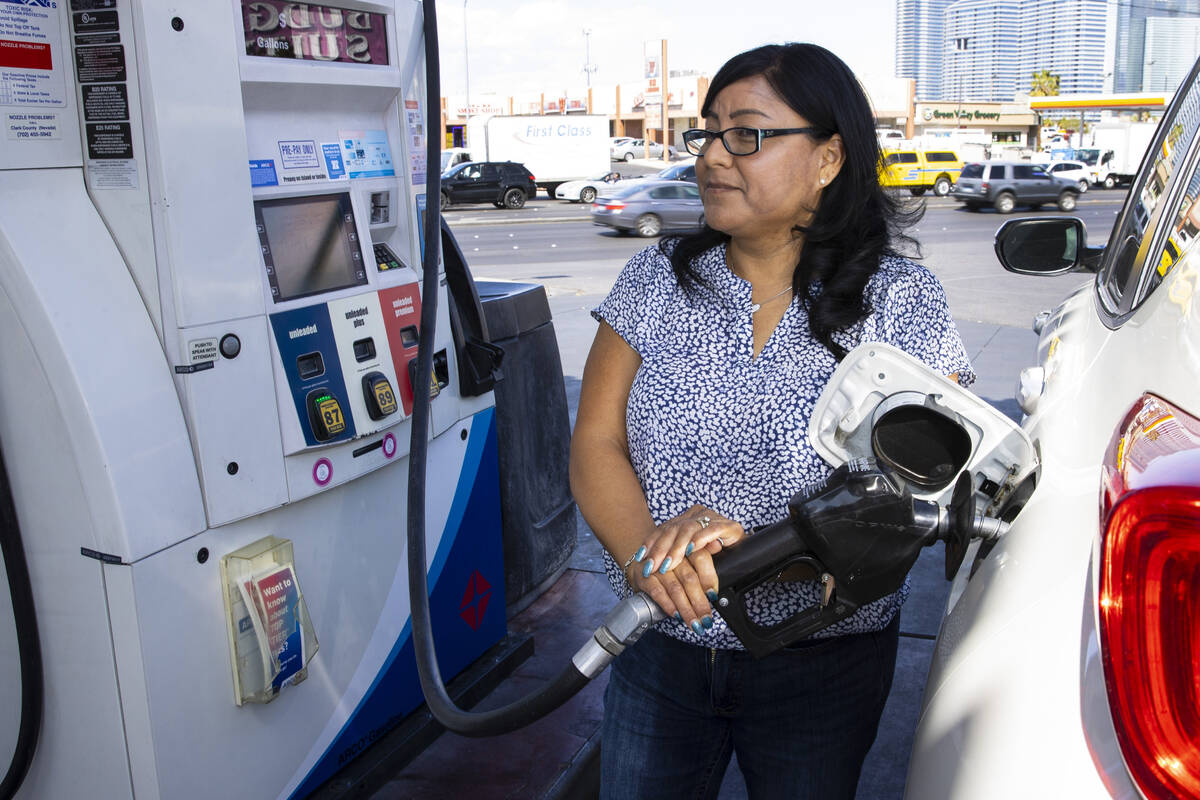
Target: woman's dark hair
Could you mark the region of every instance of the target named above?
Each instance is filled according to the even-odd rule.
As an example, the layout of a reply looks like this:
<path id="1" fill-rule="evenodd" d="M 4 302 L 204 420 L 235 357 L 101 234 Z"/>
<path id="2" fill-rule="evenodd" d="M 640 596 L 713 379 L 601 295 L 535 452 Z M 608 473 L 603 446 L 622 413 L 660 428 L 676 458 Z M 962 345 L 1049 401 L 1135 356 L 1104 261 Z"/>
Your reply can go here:
<path id="1" fill-rule="evenodd" d="M 871 312 L 863 291 L 884 255 L 898 255 L 897 245 L 906 245 L 919 252 L 916 241 L 902 232 L 922 216 L 923 207 L 909 208 L 881 188 L 878 177 L 882 154 L 874 130 L 874 117 L 864 90 L 845 63 L 823 47 L 805 42 L 763 46 L 737 55 L 722 66 L 711 82 L 701 115 L 708 116 L 712 99 L 733 82 L 761 75 L 787 105 L 820 131 L 822 140 L 839 133 L 843 142 L 844 162 L 838 175 L 824 190 L 819 205 L 809 224 L 794 228 L 806 238 L 793 278 L 793 289 L 806 302 L 811 333 L 840 360 L 847 351 L 833 339 L 834 332 L 852 326 Z M 670 258 L 679 284 L 689 289 L 704 282 L 690 264 L 694 257 L 730 239 L 728 235 L 706 227 L 701 232 L 679 238 Z"/>

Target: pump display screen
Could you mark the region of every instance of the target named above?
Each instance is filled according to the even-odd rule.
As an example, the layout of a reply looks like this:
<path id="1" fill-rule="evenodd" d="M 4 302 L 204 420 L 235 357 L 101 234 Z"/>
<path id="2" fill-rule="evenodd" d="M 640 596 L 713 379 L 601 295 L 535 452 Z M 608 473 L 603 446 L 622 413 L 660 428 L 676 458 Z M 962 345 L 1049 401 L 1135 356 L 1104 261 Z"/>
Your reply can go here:
<path id="1" fill-rule="evenodd" d="M 389 64 L 385 21 L 385 15 L 381 14 L 288 0 L 241 0 L 242 15 L 247 55 L 317 61 L 385 65 Z"/>
<path id="2" fill-rule="evenodd" d="M 288 198 L 263 199 L 255 202 L 256 222 L 269 283 L 274 301 L 278 302 L 368 283 L 349 193 L 342 193 Z"/>

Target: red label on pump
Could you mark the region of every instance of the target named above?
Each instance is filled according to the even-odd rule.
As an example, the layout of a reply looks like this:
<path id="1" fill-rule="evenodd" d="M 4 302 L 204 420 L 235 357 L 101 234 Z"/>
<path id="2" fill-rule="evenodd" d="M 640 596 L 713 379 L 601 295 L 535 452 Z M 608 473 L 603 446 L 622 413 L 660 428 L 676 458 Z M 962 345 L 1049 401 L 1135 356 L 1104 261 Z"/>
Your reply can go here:
<path id="1" fill-rule="evenodd" d="M 409 378 L 408 365 L 416 356 L 419 342 L 419 327 L 421 311 L 419 283 L 413 282 L 405 285 L 381 290 L 378 293 L 397 381 L 397 390 L 406 416 L 411 415 L 413 407 L 413 389 Z"/>
<path id="2" fill-rule="evenodd" d="M 33 42 L 0 39 L 0 67 L 47 70 L 53 70 L 51 51 L 48 44 Z"/>

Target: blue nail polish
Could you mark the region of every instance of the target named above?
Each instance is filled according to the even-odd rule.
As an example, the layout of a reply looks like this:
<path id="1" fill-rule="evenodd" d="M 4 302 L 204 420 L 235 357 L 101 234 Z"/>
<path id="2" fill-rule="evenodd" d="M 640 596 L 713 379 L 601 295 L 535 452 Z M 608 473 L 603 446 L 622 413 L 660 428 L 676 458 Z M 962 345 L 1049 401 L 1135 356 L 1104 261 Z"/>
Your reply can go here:
<path id="1" fill-rule="evenodd" d="M 699 635 L 704 635 L 704 630 L 698 620 L 693 620 L 691 623 L 691 627 L 694 632 Z"/>
<path id="2" fill-rule="evenodd" d="M 643 570 L 643 577 L 649 577 L 652 572 L 654 568 L 654 562 L 649 560 L 646 564 Z"/>
<path id="3" fill-rule="evenodd" d="M 694 543 L 689 542 L 685 550 L 685 556 L 689 555 L 693 552 L 694 548 Z"/>
<path id="4" fill-rule="evenodd" d="M 647 551 L 645 546 L 643 544 L 638 550 L 635 554 L 634 560 L 639 562 L 643 560 L 645 556 Z"/>
<path id="5" fill-rule="evenodd" d="M 712 618 L 706 615 L 702 618 L 701 623 L 704 629 L 707 630 L 712 628 L 713 624 Z"/>
<path id="6" fill-rule="evenodd" d="M 675 612 L 674 616 L 677 621 L 681 622 L 683 621 L 680 613 L 679 612 Z"/>
<path id="7" fill-rule="evenodd" d="M 667 572 L 672 560 L 670 557 L 664 558 L 664 560 L 659 571 L 661 575 Z"/>
<path id="8" fill-rule="evenodd" d="M 712 590 L 707 590 L 706 595 L 709 600 L 711 604 L 715 605 L 718 601 L 718 596 L 716 592 Z"/>

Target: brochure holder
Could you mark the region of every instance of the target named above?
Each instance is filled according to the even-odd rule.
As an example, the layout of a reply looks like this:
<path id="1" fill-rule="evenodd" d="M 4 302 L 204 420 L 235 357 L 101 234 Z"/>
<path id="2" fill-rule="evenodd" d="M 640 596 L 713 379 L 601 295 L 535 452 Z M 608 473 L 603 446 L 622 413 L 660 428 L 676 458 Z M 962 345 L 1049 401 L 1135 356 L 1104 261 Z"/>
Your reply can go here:
<path id="1" fill-rule="evenodd" d="M 266 703 L 275 699 L 283 685 L 299 683 L 307 677 L 307 664 L 319 647 L 297 579 L 291 540 L 268 536 L 220 558 L 220 570 L 234 683 L 234 701 L 239 707 L 247 702 Z"/>

